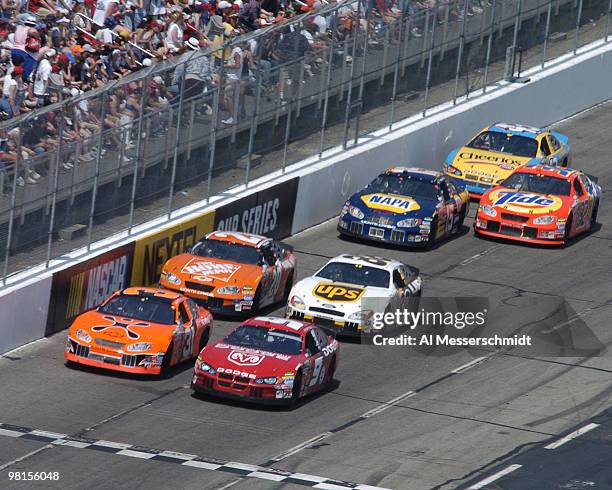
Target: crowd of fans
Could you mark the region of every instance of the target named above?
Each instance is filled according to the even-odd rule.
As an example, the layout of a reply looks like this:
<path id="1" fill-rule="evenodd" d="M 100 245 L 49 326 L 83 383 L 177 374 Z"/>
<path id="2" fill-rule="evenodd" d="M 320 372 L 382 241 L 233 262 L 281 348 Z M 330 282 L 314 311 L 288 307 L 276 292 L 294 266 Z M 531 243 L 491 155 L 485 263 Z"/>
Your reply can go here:
<path id="1" fill-rule="evenodd" d="M 320 10 L 336 0 L 34 0 L 22 3 L 18 0 L 0 0 L 0 76 L 3 82 L 0 106 L 0 119 L 7 119 L 108 84 L 144 67 L 193 51 L 220 46 L 242 34 L 280 23 L 301 13 Z M 363 15 L 357 22 L 356 2 L 339 9 L 336 15 L 313 15 L 298 28 L 273 29 L 268 35 L 244 43 L 234 42 L 231 49 L 218 49 L 210 56 L 193 56 L 167 77 L 155 76 L 144 87 L 142 81 L 127 83 L 104 99 L 75 103 L 60 126 L 53 112 L 46 112 L 44 117 L 32 118 L 24 128 L 0 132 L 0 166 L 4 169 L 16 162 L 19 150 L 23 167 L 17 181 L 19 186 L 37 183 L 41 176 L 29 162 L 37 155 L 65 146 L 71 146 L 62 165 L 67 171 L 81 162 L 94 161 L 97 150 L 103 154 L 110 148 L 129 150 L 134 146 L 131 140 L 132 123 L 141 113 L 161 107 L 175 99 L 182 87 L 185 97 L 198 96 L 224 80 L 223 124 L 233 124 L 245 112 L 243 102 L 237 108 L 233 101 L 244 100 L 245 82 L 259 69 L 271 87 L 276 83 L 282 100 L 294 78 L 293 71 L 281 68 L 309 53 L 317 61 L 317 53 L 329 45 L 332 35 L 340 40 L 350 35 L 358 25 L 363 31 L 367 25 Z M 447 12 L 451 20 L 482 13 L 487 0 L 468 0 L 468 9 L 464 11 L 464 0 L 363 0 L 361 9 L 369 9 L 371 21 L 379 32 L 381 26 L 393 26 L 399 18 L 410 18 L 409 35 L 420 38 L 424 25 L 423 11 L 439 9 L 438 20 Z M 103 148 L 88 144 L 100 130 L 113 128 Z M 152 131 L 163 132 L 165 122 L 161 117 Z M 197 110 L 210 115 L 211 108 L 205 105 Z M 389 27 L 390 38 L 398 37 L 397 30 Z M 122 154 L 120 158 L 129 161 L 130 155 Z"/>

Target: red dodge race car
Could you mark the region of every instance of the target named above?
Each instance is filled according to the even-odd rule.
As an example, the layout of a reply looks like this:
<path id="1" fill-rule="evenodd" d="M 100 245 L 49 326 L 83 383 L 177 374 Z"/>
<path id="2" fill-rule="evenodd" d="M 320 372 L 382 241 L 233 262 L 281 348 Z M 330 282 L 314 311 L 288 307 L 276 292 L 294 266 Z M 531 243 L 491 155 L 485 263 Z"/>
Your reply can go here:
<path id="1" fill-rule="evenodd" d="M 541 165 L 528 165 L 517 170 L 499 185 L 487 191 L 481 199 L 474 225 L 474 231 L 478 234 L 540 244 L 564 245 L 573 237 L 592 229 L 596 222 L 601 193 L 601 188 L 596 183 L 595 179 L 577 170 Z"/>
<path id="2" fill-rule="evenodd" d="M 281 404 L 292 406 L 302 397 L 327 388 L 333 379 L 338 357 L 338 342 L 314 324 L 276 317 L 255 317 L 244 322 L 225 338 L 210 344 L 202 350 L 196 362 L 191 387 L 197 392 L 261 403 Z"/>

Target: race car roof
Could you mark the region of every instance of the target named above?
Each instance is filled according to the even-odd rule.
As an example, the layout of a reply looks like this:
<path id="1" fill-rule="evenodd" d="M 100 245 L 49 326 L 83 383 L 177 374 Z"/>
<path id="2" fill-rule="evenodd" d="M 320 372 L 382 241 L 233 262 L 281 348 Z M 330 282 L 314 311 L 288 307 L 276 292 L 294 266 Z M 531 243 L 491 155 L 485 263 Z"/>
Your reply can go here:
<path id="1" fill-rule="evenodd" d="M 167 301 L 172 302 L 182 297 L 182 295 L 178 293 L 164 289 L 160 289 L 151 287 L 131 287 L 123 290 L 122 294 L 146 297 L 144 296 L 154 297 L 167 300 Z"/>
<path id="2" fill-rule="evenodd" d="M 310 323 L 291 319 L 275 317 L 260 316 L 251 318 L 244 322 L 243 325 L 261 326 L 289 332 L 301 334 L 307 327 L 311 325 Z"/>
<path id="3" fill-rule="evenodd" d="M 255 248 L 258 248 L 266 242 L 271 240 L 270 238 L 254 234 L 241 232 L 223 231 L 216 230 L 210 233 L 205 238 L 207 239 L 223 241 L 248 246 Z"/>
<path id="4" fill-rule="evenodd" d="M 510 123 L 497 122 L 492 125 L 487 130 L 490 131 L 504 133 L 508 133 L 523 136 L 529 138 L 534 138 L 544 131 L 544 129 L 520 124 Z"/>
<path id="5" fill-rule="evenodd" d="M 397 266 L 402 264 L 398 261 L 377 256 L 355 256 L 348 254 L 343 254 L 333 258 L 327 262 L 327 264 L 335 262 L 340 262 L 352 264 L 356 264 L 392 271 Z"/>
<path id="6" fill-rule="evenodd" d="M 579 170 L 568 168 L 552 166 L 541 164 L 529 164 L 516 170 L 515 173 L 525 173 L 543 175 L 552 176 L 560 178 L 570 179 L 573 175 L 580 174 Z"/>
<path id="7" fill-rule="evenodd" d="M 385 173 L 390 174 L 406 175 L 411 177 L 430 182 L 435 180 L 444 174 L 443 173 L 432 170 L 416 167 L 408 167 L 396 166 L 388 169 Z"/>

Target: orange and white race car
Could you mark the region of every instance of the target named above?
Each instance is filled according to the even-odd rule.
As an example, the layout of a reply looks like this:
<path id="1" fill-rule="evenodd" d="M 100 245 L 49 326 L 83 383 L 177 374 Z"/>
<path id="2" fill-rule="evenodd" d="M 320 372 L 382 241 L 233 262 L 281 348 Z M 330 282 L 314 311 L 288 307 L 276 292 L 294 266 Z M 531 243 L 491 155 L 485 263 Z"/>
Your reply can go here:
<path id="1" fill-rule="evenodd" d="M 208 342 L 212 327 L 212 315 L 193 301 L 182 295 L 174 292 L 152 288 L 133 287 L 116 292 L 97 308 L 79 315 L 70 327 L 64 353 L 66 361 L 112 370 L 144 374 L 162 374 L 167 368 L 195 357 Z"/>
<path id="2" fill-rule="evenodd" d="M 541 165 L 528 164 L 516 171 L 498 186 L 491 189 L 482 196 L 474 223 L 474 230 L 477 234 L 539 244 L 564 245 L 573 237 L 593 229 L 596 223 L 602 188 L 596 183 L 596 179 L 577 170 Z"/>
<path id="3" fill-rule="evenodd" d="M 292 287 L 295 274 L 296 259 L 291 247 L 280 242 L 258 235 L 234 232 L 216 231 L 209 234 L 194 246 L 191 251 L 169 259 L 163 267 L 159 283 L 161 287 L 180 292 L 198 301 L 214 313 L 233 315 L 253 311 L 278 302 L 285 301 Z"/>

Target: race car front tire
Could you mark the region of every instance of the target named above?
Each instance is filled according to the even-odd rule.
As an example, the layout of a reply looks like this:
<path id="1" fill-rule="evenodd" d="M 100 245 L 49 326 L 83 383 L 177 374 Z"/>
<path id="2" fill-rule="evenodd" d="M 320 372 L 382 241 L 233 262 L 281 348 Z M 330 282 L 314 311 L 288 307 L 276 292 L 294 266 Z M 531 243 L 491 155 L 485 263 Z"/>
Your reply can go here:
<path id="1" fill-rule="evenodd" d="M 598 212 L 599 202 L 596 202 L 593 209 L 590 222 L 590 230 L 593 230 L 597 222 L 597 218 Z"/>
<path id="2" fill-rule="evenodd" d="M 564 235 L 564 239 L 563 244 L 564 247 L 567 246 L 571 238 L 571 232 L 573 219 L 573 215 L 574 214 L 570 213 L 567 219 Z"/>
<path id="3" fill-rule="evenodd" d="M 437 217 L 432 220 L 430 227 L 430 232 L 427 244 L 427 248 L 429 249 L 433 248 L 434 245 L 437 239 L 438 219 Z"/>
<path id="4" fill-rule="evenodd" d="M 301 389 L 302 379 L 302 371 L 298 370 L 295 377 L 292 392 L 292 396 L 289 402 L 289 408 L 293 408 L 297 405 L 299 398 Z"/>
<path id="5" fill-rule="evenodd" d="M 167 349 L 163 359 L 160 371 L 160 377 L 165 378 L 168 376 L 171 365 L 171 361 L 174 347 L 174 343 L 175 342 L 171 341 Z"/>

